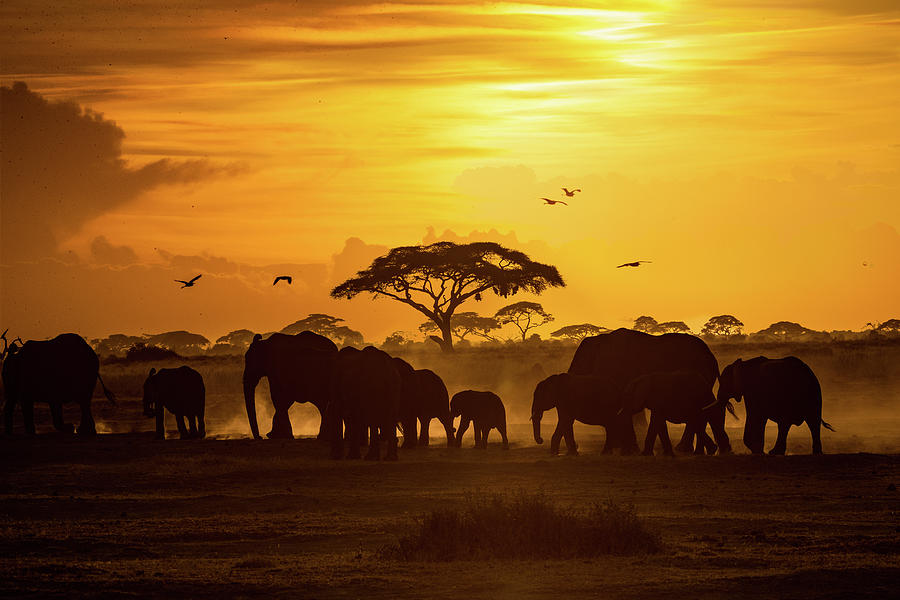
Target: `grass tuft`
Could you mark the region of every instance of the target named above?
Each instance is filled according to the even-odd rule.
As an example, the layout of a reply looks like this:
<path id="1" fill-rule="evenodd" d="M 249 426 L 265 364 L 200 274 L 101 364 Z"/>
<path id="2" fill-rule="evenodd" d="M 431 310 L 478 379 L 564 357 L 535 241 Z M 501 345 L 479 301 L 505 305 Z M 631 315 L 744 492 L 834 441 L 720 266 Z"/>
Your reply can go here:
<path id="1" fill-rule="evenodd" d="M 610 501 L 580 509 L 557 507 L 544 493 L 521 493 L 514 494 L 495 494 L 484 497 L 468 496 L 461 508 L 434 510 L 419 518 L 416 526 L 396 543 L 382 548 L 379 553 L 382 558 L 405 561 L 443 561 L 500 558 L 530 559 L 535 558 L 578 558 L 602 555 L 630 555 L 656 553 L 661 550 L 660 536 L 637 517 L 632 506 L 622 507 Z"/>

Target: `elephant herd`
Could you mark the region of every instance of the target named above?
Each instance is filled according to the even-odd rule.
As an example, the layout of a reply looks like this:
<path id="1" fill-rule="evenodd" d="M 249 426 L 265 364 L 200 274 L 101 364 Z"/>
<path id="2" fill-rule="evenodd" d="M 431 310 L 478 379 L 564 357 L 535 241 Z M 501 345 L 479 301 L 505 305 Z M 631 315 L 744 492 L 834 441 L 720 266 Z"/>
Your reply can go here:
<path id="1" fill-rule="evenodd" d="M 675 449 L 702 454 L 731 453 L 731 445 L 725 430 L 726 409 L 734 414 L 731 400 L 747 403 L 743 443 L 754 453 L 763 453 L 765 424 L 772 419 L 778 426 L 778 438 L 770 454 L 785 454 L 788 429 L 805 422 L 811 432 L 813 453 L 821 454 L 820 426 L 832 429 L 823 419 L 820 383 L 810 368 L 798 358 L 736 360 L 720 373 L 716 359 L 703 340 L 688 334 L 651 335 L 624 328 L 582 340 L 567 372 L 551 375 L 536 385 L 530 412 L 535 442 L 542 444 L 541 423 L 544 412 L 556 409 L 558 418 L 549 449 L 556 455 L 563 438 L 569 454 L 577 454 L 574 421 L 606 428 L 605 452 L 635 453 L 639 450 L 633 420 L 651 414 L 642 453 L 652 455 L 657 437 L 666 455 L 674 454 L 666 423 L 685 423 L 685 433 Z M 330 444 L 332 458 L 361 458 L 361 446 L 369 445 L 365 458 L 378 461 L 385 445 L 387 461 L 398 459 L 398 426 L 403 436 L 402 449 L 428 444 L 431 420 L 437 419 L 444 428 L 448 447 L 458 447 L 470 424 L 474 427 L 476 447 L 486 447 L 489 432 L 496 427 L 507 449 L 506 411 L 500 398 L 491 391 L 464 390 L 450 398 L 442 379 L 430 369 L 414 369 L 409 363 L 374 347 L 340 349 L 326 337 L 307 331 L 294 335 L 255 336 L 246 352 L 242 383 L 251 436 L 260 439 L 254 392 L 261 378 L 267 378 L 275 412 L 268 438 L 294 438 L 288 413 L 292 403 L 312 403 L 322 416 L 318 438 Z M 77 433 L 92 436 L 96 431 L 89 404 L 98 379 L 108 400 L 116 402 L 100 378 L 98 356 L 77 334 L 62 334 L 49 341 L 31 341 L 6 348 L 2 369 L 5 428 L 10 435 L 15 404 L 22 406 L 26 433 L 34 434 L 33 405 L 40 401 L 49 403 L 55 429 L 71 433 L 73 427 L 62 422 L 62 403 L 77 402 L 83 415 Z M 143 389 L 144 416 L 156 418 L 156 437 L 164 438 L 164 410 L 174 414 L 181 438 L 204 438 L 205 391 L 202 376 L 188 366 L 150 370 Z"/>

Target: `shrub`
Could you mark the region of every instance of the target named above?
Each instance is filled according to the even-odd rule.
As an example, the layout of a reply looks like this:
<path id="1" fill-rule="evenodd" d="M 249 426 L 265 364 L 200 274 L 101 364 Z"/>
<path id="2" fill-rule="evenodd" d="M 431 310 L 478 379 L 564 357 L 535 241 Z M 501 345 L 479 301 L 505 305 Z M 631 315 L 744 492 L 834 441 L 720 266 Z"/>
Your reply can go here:
<path id="1" fill-rule="evenodd" d="M 557 507 L 542 493 L 533 494 L 522 492 L 513 495 L 495 494 L 484 497 L 468 496 L 461 509 L 446 509 L 434 510 L 420 518 L 416 526 L 395 544 L 381 548 L 380 555 L 384 558 L 408 561 L 449 561 L 461 559 L 506 558 L 561 558 L 589 557 L 603 554 L 626 555 L 655 553 L 661 550 L 660 536 L 636 516 L 632 507 L 622 507 L 609 501 L 580 510 L 572 508 L 564 509 Z"/>

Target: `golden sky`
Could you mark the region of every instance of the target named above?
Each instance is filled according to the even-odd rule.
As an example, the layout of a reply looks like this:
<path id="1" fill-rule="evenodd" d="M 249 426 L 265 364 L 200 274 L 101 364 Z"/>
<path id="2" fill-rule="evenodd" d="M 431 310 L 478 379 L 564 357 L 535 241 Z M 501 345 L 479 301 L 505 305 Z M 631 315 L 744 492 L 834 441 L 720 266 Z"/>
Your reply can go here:
<path id="1" fill-rule="evenodd" d="M 389 247 L 422 242 L 449 229 L 464 240 L 475 230 L 557 265 L 569 285 L 540 298 L 559 326 L 587 321 L 610 327 L 625 325 L 642 313 L 699 326 L 713 314 L 733 313 L 754 330 L 786 318 L 817 329 L 860 329 L 866 322 L 900 316 L 900 6 L 893 0 L 546 2 L 217 2 L 214 9 L 197 9 L 184 2 L 6 1 L 0 7 L 0 81 L 7 87 L 20 80 L 47 101 L 73 101 L 116 123 L 125 138 L 96 135 L 103 152 L 90 145 L 91 132 L 57 135 L 40 114 L 4 129 L 3 248 L 2 324 L 37 338 L 71 329 L 89 336 L 184 328 L 215 336 L 240 327 L 273 330 L 314 311 L 341 315 L 375 342 L 395 329 L 414 329 L 422 318 L 408 309 L 360 299 L 329 301 L 327 287 Z M 37 169 L 6 160 L 20 148 L 19 139 L 34 139 L 37 155 L 60 156 Z M 272 291 L 269 264 L 300 272 L 301 285 Z M 208 274 L 191 298 L 168 285 L 196 270 Z M 567 206 L 545 207 L 538 197 L 559 197 L 561 185 L 585 190 Z M 654 261 L 636 270 L 612 268 L 636 258 Z M 493 300 L 464 308 L 489 313 L 501 305 Z"/>

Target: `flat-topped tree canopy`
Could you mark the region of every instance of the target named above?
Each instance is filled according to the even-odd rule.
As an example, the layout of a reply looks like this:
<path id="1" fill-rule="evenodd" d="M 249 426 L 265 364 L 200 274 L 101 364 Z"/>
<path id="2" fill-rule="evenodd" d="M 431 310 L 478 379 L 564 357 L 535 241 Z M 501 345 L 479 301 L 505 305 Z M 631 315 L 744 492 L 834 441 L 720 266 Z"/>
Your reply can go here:
<path id="1" fill-rule="evenodd" d="M 442 348 L 446 351 L 452 350 L 451 317 L 459 306 L 470 298 L 481 299 L 481 294 L 489 291 L 501 297 L 507 297 L 521 291 L 539 294 L 549 287 L 564 287 L 565 283 L 556 267 L 531 260 L 525 253 L 507 248 L 494 242 L 479 242 L 464 244 L 443 241 L 423 246 L 407 246 L 394 248 L 385 255 L 375 259 L 369 267 L 331 290 L 331 297 L 350 299 L 360 293 L 367 292 L 388 297 L 411 306 L 429 318 L 438 326 L 443 338 Z"/>

